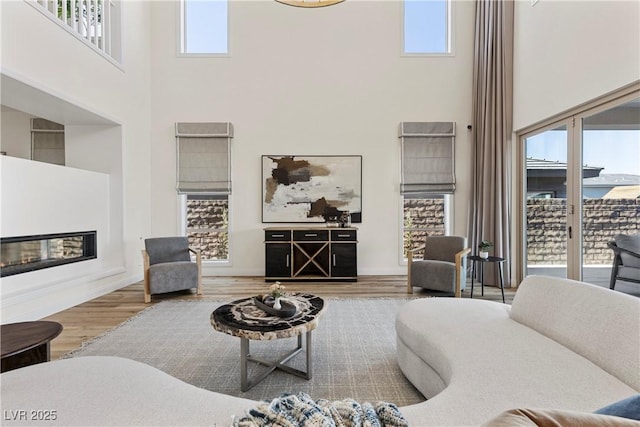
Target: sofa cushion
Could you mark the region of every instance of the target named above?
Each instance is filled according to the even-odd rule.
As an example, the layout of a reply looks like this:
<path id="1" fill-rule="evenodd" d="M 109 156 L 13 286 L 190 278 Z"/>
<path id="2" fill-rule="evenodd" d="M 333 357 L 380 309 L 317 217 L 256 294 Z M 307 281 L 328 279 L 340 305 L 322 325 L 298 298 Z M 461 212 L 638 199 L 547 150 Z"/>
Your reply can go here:
<path id="1" fill-rule="evenodd" d="M 0 386 L 3 410 L 56 410 L 56 420 L 45 425 L 76 426 L 179 426 L 186 425 L 197 426 L 230 425 L 233 416 L 243 414 L 257 402 L 213 392 L 190 385 L 146 364 L 118 357 L 89 356 L 58 360 L 9 371 L 1 375 Z M 33 420 L 20 422 L 3 422 L 2 425 L 33 425 Z"/>
<path id="2" fill-rule="evenodd" d="M 423 403 L 401 408 L 410 425 L 478 425 L 506 410 L 519 407 L 557 407 L 579 411 L 591 412 L 617 398 L 621 399 L 637 392 L 587 359 L 526 326 L 510 319 L 508 305 L 484 300 L 429 298 L 411 301 L 401 307 L 396 320 L 399 365 L 406 376 L 429 400 Z M 446 386 L 440 393 L 420 383 L 426 371 L 433 378 L 437 374 Z M 543 308 L 540 315 L 547 315 Z"/>
<path id="3" fill-rule="evenodd" d="M 594 412 L 597 414 L 601 414 L 610 415 L 627 418 L 640 421 L 640 393 L 630 397 L 606 406 Z"/>
<path id="4" fill-rule="evenodd" d="M 178 290 L 189 289 L 197 287 L 198 281 L 198 268 L 196 263 L 188 261 L 180 261 L 178 262 L 168 262 L 152 265 L 149 268 L 150 290 L 151 294 L 156 294 L 174 291 Z"/>
<path id="5" fill-rule="evenodd" d="M 519 287 L 513 301 L 510 315 L 512 319 L 552 339 L 571 350 L 581 355 L 635 389 L 640 391 L 640 298 L 581 282 L 566 279 L 540 276 L 530 276 L 525 278 Z"/>

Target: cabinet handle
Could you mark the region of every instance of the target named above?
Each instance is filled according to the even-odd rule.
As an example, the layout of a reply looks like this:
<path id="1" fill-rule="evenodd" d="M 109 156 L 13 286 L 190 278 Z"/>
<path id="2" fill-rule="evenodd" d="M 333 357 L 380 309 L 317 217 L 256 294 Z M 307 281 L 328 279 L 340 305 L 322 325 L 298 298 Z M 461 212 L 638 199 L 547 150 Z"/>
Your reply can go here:
<path id="1" fill-rule="evenodd" d="M 338 234 L 337 237 L 346 237 L 346 238 L 350 237 L 350 234 Z"/>
<path id="2" fill-rule="evenodd" d="M 333 260 L 333 265 L 335 268 L 336 264 L 336 258 L 335 254 L 332 254 Z"/>
<path id="3" fill-rule="evenodd" d="M 288 253 L 286 256 L 286 267 L 289 267 L 290 265 L 290 257 Z"/>
<path id="4" fill-rule="evenodd" d="M 272 234 L 271 237 L 284 237 L 284 234 Z"/>
<path id="5" fill-rule="evenodd" d="M 305 233 L 305 237 L 316 237 L 318 236 L 317 233 Z"/>

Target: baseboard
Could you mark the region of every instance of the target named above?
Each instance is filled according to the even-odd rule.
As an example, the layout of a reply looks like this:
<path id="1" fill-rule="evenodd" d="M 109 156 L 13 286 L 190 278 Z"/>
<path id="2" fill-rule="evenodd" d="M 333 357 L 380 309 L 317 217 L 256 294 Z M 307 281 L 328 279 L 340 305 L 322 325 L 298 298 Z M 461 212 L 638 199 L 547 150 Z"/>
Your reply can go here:
<path id="1" fill-rule="evenodd" d="M 142 280 L 141 274 L 130 275 L 118 277 L 127 271 L 123 268 L 120 267 L 105 271 L 90 277 L 79 278 L 61 283 L 55 283 L 48 287 L 42 287 L 2 298 L 2 324 L 7 323 L 36 320 L 40 319 L 122 288 Z"/>

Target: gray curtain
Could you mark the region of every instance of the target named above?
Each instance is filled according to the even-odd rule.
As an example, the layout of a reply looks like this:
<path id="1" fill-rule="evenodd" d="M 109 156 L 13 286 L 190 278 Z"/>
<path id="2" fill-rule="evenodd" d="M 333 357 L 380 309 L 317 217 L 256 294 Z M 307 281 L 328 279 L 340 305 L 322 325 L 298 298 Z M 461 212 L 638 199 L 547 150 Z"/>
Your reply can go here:
<path id="1" fill-rule="evenodd" d="M 510 233 L 511 215 L 511 157 L 513 66 L 513 38 L 514 2 L 510 0 L 501 1 L 479 0 L 475 6 L 475 35 L 473 89 L 473 194 L 470 216 L 470 244 L 476 254 L 480 240 L 489 240 L 494 244 L 493 255 L 502 257 L 506 260 L 503 265 L 505 286 L 510 286 L 510 261 L 511 239 Z M 485 284 L 498 284 L 498 279 L 495 275 L 496 269 L 488 268 L 494 264 L 486 264 L 485 269 Z"/>

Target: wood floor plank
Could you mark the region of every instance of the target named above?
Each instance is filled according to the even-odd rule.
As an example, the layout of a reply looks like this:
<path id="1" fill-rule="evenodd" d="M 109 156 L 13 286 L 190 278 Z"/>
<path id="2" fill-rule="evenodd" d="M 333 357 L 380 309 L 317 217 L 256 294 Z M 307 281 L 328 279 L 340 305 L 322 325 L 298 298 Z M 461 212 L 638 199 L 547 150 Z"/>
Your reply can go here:
<path id="1" fill-rule="evenodd" d="M 203 278 L 203 296 L 198 296 L 188 291 L 153 296 L 150 305 L 143 302 L 143 284 L 139 282 L 42 319 L 60 322 L 64 328 L 62 332 L 51 344 L 51 360 L 58 359 L 66 353 L 80 347 L 85 342 L 110 330 L 146 308 L 165 300 L 220 300 L 224 301 L 266 293 L 270 284 L 265 282 L 262 277 L 245 277 L 209 276 Z M 323 297 L 358 298 L 366 297 L 387 298 L 406 298 L 406 276 L 396 276 L 360 276 L 357 282 L 282 282 L 288 291 L 313 293 Z M 500 288 L 485 286 L 484 296 L 480 295 L 480 288 L 476 285 L 473 297 L 501 302 Z M 505 289 L 506 302 L 510 304 L 515 294 L 515 289 Z M 431 296 L 431 294 L 414 287 L 414 296 Z M 463 298 L 470 298 L 469 286 L 463 294 Z"/>

